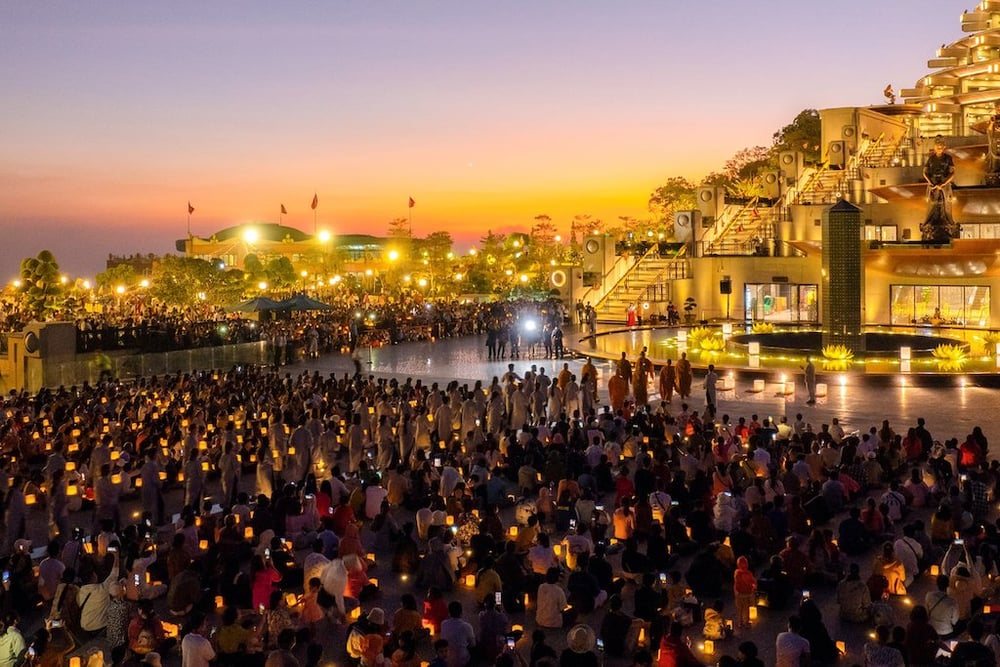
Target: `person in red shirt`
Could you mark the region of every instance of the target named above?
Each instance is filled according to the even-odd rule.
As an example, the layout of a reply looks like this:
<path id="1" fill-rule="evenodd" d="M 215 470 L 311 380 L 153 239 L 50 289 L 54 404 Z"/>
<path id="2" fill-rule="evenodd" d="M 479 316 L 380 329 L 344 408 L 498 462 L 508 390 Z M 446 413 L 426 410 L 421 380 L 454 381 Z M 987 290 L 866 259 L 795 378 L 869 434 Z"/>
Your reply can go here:
<path id="1" fill-rule="evenodd" d="M 803 588 L 807 576 L 811 570 L 811 563 L 807 555 L 800 550 L 797 536 L 790 536 L 786 538 L 786 547 L 778 554 L 782 562 L 783 568 L 787 574 L 793 587 L 799 589 Z"/>
<path id="2" fill-rule="evenodd" d="M 974 467 L 980 465 L 983 461 L 983 454 L 982 449 L 971 433 L 959 449 L 959 467 L 962 468 Z"/>
<path id="3" fill-rule="evenodd" d="M 345 535 L 348 524 L 356 523 L 356 518 L 353 510 L 348 502 L 342 498 L 342 502 L 335 507 L 331 517 L 332 521 L 332 530 L 339 538 Z"/>
<path id="4" fill-rule="evenodd" d="M 694 655 L 688 645 L 682 638 L 683 626 L 675 622 L 670 625 L 669 633 L 665 634 L 660 644 L 659 651 L 658 667 L 699 667 L 704 665 Z"/>
<path id="5" fill-rule="evenodd" d="M 436 587 L 430 587 L 423 604 L 422 624 L 429 629 L 431 636 L 437 636 L 440 631 L 441 624 L 448 616 L 447 604 L 443 597 L 442 591 Z"/>
<path id="6" fill-rule="evenodd" d="M 633 483 L 628 476 L 629 473 L 627 465 L 622 465 L 620 474 L 615 480 L 615 487 L 616 491 L 615 504 L 617 506 L 621 505 L 623 499 L 632 497 L 636 491 Z"/>

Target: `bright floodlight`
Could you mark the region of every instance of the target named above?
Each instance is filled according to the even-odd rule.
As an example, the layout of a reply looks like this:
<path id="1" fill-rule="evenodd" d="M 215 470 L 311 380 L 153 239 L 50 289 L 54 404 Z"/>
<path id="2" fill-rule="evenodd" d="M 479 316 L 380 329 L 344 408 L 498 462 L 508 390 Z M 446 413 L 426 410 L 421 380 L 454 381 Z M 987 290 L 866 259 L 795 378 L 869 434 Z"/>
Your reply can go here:
<path id="1" fill-rule="evenodd" d="M 140 281 L 140 286 L 143 288 L 147 288 L 151 285 L 148 279 L 144 279 Z"/>
<path id="2" fill-rule="evenodd" d="M 418 285 L 422 288 L 427 286 L 427 280 L 424 278 L 420 278 L 418 281 Z"/>
<path id="3" fill-rule="evenodd" d="M 267 289 L 268 287 L 268 283 L 264 281 L 262 281 L 258 283 L 258 289 L 263 291 Z"/>
<path id="4" fill-rule="evenodd" d="M 323 243 L 327 243 L 331 239 L 331 235 L 329 231 L 325 230 L 321 230 L 318 234 L 318 240 Z"/>
<path id="5" fill-rule="evenodd" d="M 259 238 L 259 232 L 254 228 L 246 228 L 243 233 L 243 238 L 246 243 L 253 244 L 257 242 Z"/>
<path id="6" fill-rule="evenodd" d="M 118 285 L 116 288 L 116 293 L 120 295 L 125 293 L 126 289 L 124 285 Z"/>
<path id="7" fill-rule="evenodd" d="M 388 259 L 390 262 L 394 262 L 398 260 L 399 258 L 399 253 L 397 250 L 393 249 L 388 252 Z"/>
<path id="8" fill-rule="evenodd" d="M 523 284 L 524 283 L 528 282 L 528 276 L 525 274 L 521 274 L 520 276 L 520 280 Z"/>
<path id="9" fill-rule="evenodd" d="M 526 331 L 534 331 L 537 327 L 537 323 L 533 320 L 529 319 L 524 322 L 523 326 Z"/>

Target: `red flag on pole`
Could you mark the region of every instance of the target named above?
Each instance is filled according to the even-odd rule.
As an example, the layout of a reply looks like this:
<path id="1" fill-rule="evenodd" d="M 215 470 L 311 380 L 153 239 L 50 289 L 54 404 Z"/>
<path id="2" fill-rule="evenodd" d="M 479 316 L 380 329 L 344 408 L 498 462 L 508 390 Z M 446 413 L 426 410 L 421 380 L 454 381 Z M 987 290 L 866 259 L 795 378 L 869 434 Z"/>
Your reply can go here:
<path id="1" fill-rule="evenodd" d="M 188 213 L 189 215 L 193 213 L 195 210 L 195 209 L 191 204 L 189 200 L 188 205 Z"/>
<path id="2" fill-rule="evenodd" d="M 408 203 L 408 207 L 412 209 L 415 205 L 415 200 L 411 197 L 409 197 Z"/>
<path id="3" fill-rule="evenodd" d="M 311 204 L 311 209 L 316 210 L 318 206 L 318 195 L 314 193 L 314 197 Z"/>
<path id="4" fill-rule="evenodd" d="M 287 214 L 287 212 L 286 208 L 282 203 L 281 205 L 281 214 Z"/>

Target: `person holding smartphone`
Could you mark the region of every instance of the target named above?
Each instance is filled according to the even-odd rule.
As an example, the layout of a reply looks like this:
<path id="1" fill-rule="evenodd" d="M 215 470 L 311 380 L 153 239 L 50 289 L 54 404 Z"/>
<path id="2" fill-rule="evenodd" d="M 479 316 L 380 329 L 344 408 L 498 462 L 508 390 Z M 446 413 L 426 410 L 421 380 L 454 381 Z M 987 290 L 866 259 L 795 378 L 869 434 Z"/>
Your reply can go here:
<path id="1" fill-rule="evenodd" d="M 507 636 L 511 629 L 510 621 L 498 600 L 503 598 L 499 592 L 491 596 L 487 596 L 483 601 L 484 608 L 478 615 L 480 646 L 483 660 L 488 664 L 493 664 L 500 654 Z"/>
<path id="2" fill-rule="evenodd" d="M 98 582 L 96 573 L 92 573 L 90 581 L 82 585 L 77 594 L 77 600 L 80 610 L 80 628 L 87 633 L 96 634 L 105 629 L 107 625 L 107 614 L 111 599 L 110 594 L 112 587 L 117 584 L 119 576 L 120 555 L 118 550 L 120 546 L 118 542 L 114 541 L 109 544 L 107 553 L 113 557 L 113 565 L 107 578 Z"/>
<path id="3" fill-rule="evenodd" d="M 499 575 L 494 568 L 495 562 L 491 556 L 486 556 L 482 558 L 482 567 L 477 574 L 476 579 L 475 593 L 478 600 L 484 600 L 488 597 L 492 599 L 497 593 L 502 593 L 503 585 Z"/>

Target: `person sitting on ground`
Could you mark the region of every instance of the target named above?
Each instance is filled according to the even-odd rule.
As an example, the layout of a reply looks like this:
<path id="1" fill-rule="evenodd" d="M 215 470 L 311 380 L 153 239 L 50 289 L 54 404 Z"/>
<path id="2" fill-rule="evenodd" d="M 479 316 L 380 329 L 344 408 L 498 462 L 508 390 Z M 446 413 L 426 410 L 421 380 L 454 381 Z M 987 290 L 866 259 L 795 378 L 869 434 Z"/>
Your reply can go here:
<path id="1" fill-rule="evenodd" d="M 837 587 L 837 599 L 841 619 L 856 623 L 867 623 L 870 617 L 872 600 L 868 586 L 860 579 L 860 569 L 858 563 L 852 563 L 847 577 Z"/>
<path id="2" fill-rule="evenodd" d="M 936 578 L 936 586 L 937 590 L 927 593 L 924 605 L 927 609 L 930 624 L 938 635 L 944 640 L 960 633 L 965 625 L 960 623 L 958 604 L 948 593 L 949 583 L 949 576 L 941 574 Z"/>
<path id="3" fill-rule="evenodd" d="M 615 657 L 621 657 L 625 655 L 626 641 L 633 619 L 622 611 L 622 598 L 618 595 L 613 595 L 608 599 L 609 610 L 602 621 L 599 636 L 604 643 L 606 653 Z"/>
<path id="4" fill-rule="evenodd" d="M 949 664 L 955 667 L 981 666 L 990 667 L 996 664 L 996 657 L 991 649 L 981 643 L 984 633 L 984 625 L 978 618 L 968 624 L 969 641 L 960 641 L 953 650 Z"/>

